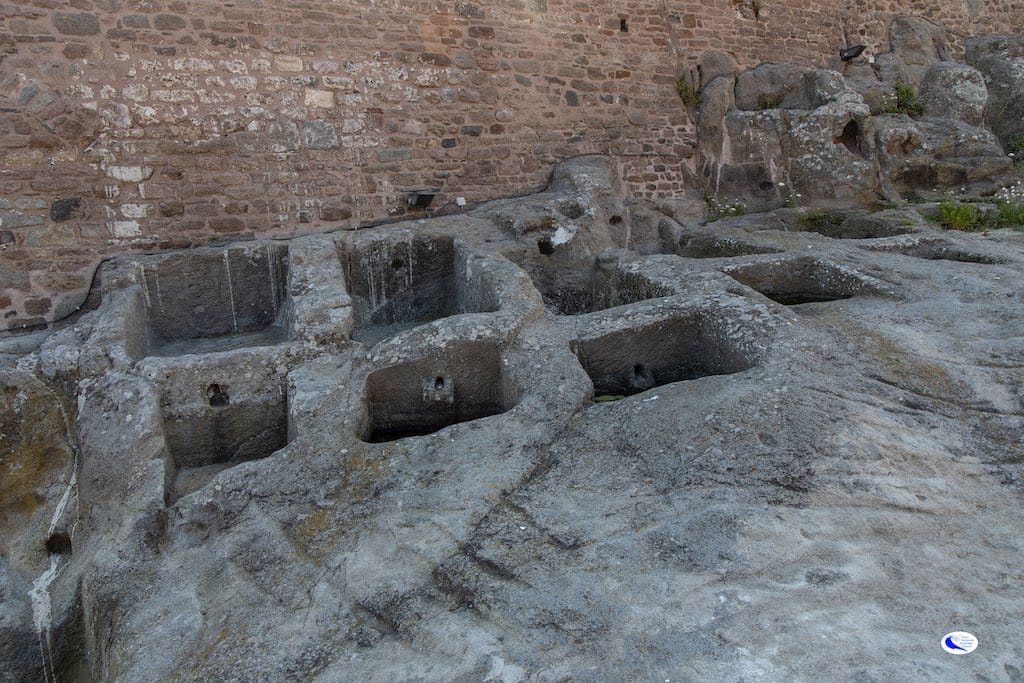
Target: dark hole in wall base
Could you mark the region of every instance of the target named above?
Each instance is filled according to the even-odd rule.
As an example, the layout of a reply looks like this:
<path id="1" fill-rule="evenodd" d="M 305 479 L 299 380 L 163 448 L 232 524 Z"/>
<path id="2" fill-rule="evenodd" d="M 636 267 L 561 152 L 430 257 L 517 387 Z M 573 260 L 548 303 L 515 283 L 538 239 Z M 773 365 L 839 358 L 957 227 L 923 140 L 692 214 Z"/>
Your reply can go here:
<path id="1" fill-rule="evenodd" d="M 548 256 L 554 254 L 554 246 L 550 238 L 541 238 L 537 243 L 538 251 L 542 254 Z"/>
<path id="2" fill-rule="evenodd" d="M 219 407 L 228 405 L 230 401 L 225 387 L 215 383 L 208 385 L 206 393 L 210 407 Z"/>

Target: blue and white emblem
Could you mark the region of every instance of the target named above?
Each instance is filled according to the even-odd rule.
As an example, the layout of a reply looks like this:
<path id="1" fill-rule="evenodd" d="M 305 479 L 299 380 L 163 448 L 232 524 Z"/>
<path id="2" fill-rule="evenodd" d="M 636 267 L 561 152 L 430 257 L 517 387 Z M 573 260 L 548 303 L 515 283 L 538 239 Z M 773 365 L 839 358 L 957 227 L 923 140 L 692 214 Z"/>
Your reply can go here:
<path id="1" fill-rule="evenodd" d="M 978 645 L 978 639 L 972 634 L 968 632 L 957 631 L 946 634 L 943 638 L 941 644 L 943 649 L 950 654 L 959 655 L 965 655 L 974 651 Z"/>

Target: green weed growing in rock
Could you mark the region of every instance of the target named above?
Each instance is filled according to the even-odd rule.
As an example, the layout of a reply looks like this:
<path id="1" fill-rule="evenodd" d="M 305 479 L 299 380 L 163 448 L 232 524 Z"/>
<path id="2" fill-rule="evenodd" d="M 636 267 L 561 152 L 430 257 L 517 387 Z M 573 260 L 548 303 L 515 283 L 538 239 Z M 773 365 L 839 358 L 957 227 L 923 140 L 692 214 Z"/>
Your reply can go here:
<path id="1" fill-rule="evenodd" d="M 998 227 L 1003 228 L 1012 228 L 1016 230 L 1024 230 L 1024 204 L 1007 201 L 997 203 L 995 218 Z"/>
<path id="2" fill-rule="evenodd" d="M 939 203 L 937 218 L 939 224 L 948 229 L 973 232 L 986 229 L 982 224 L 981 214 L 977 207 L 949 198 Z"/>
<path id="3" fill-rule="evenodd" d="M 922 112 L 922 106 L 915 90 L 911 85 L 903 83 L 897 83 L 894 88 L 895 94 L 895 99 L 889 99 L 883 106 L 883 112 L 891 114 L 903 114 L 909 116 L 919 116 Z"/>
<path id="4" fill-rule="evenodd" d="M 818 232 L 824 229 L 832 227 L 838 227 L 842 224 L 844 219 L 841 215 L 829 212 L 822 209 L 818 209 L 807 212 L 800 217 L 800 221 L 807 231 Z"/>
<path id="5" fill-rule="evenodd" d="M 682 102 L 687 109 L 691 110 L 695 109 L 701 103 L 701 91 L 703 84 L 703 78 L 701 69 L 699 67 L 691 70 L 686 74 L 678 79 L 675 84 L 676 92 Z"/>

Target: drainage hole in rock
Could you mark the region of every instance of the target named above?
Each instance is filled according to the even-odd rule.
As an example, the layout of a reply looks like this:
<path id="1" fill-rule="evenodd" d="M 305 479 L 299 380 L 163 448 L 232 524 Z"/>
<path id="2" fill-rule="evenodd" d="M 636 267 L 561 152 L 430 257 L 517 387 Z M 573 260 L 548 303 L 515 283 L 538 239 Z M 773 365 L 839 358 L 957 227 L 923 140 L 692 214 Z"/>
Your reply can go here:
<path id="1" fill-rule="evenodd" d="M 377 443 L 430 434 L 449 426 L 503 413 L 518 404 L 518 392 L 506 375 L 498 347 L 489 343 L 472 342 L 463 344 L 435 356 L 405 364 L 380 369 L 370 374 L 366 380 L 364 417 L 355 436 L 366 442 Z"/>
<path id="2" fill-rule="evenodd" d="M 163 430 L 173 466 L 168 503 L 203 487 L 220 472 L 240 463 L 264 458 L 286 446 L 288 441 L 286 389 L 284 385 L 275 384 L 249 396 L 236 396 L 234 402 L 228 402 L 224 384 L 210 384 L 203 402 L 191 401 L 165 406 L 163 413 Z"/>
<path id="3" fill-rule="evenodd" d="M 753 367 L 758 357 L 735 335 L 727 334 L 728 325 L 698 312 L 686 316 L 659 321 L 637 328 L 613 332 L 597 338 L 576 341 L 572 346 L 581 364 L 593 382 L 595 401 L 601 403 L 646 391 L 666 384 L 709 376 L 738 373 Z"/>
<path id="4" fill-rule="evenodd" d="M 56 531 L 46 539 L 45 546 L 47 553 L 52 555 L 55 554 L 60 555 L 71 554 L 72 550 L 72 543 L 70 535 L 63 531 Z"/>
<path id="5" fill-rule="evenodd" d="M 207 387 L 206 394 L 210 407 L 219 407 L 229 405 L 230 401 L 226 388 L 214 382 Z"/>

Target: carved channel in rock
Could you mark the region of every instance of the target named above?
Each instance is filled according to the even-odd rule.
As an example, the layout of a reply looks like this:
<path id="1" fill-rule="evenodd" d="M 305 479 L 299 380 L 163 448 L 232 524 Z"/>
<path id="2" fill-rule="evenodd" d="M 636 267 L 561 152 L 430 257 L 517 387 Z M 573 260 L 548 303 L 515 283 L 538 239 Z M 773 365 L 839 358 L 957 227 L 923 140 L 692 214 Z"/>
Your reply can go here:
<path id="1" fill-rule="evenodd" d="M 345 269 L 347 289 L 353 301 L 354 324 L 352 339 L 370 345 L 400 332 L 428 322 L 457 314 L 491 312 L 499 307 L 489 287 L 474 286 L 467 274 L 466 265 L 467 253 L 457 248 L 452 238 L 443 236 L 417 236 L 412 238 L 354 240 L 343 249 L 342 260 Z"/>
<path id="2" fill-rule="evenodd" d="M 262 243 L 183 252 L 139 263 L 144 279 L 146 313 L 150 337 L 149 354 L 156 356 L 171 356 L 277 344 L 287 339 L 287 332 L 283 324 L 283 314 L 287 302 L 288 246 L 280 244 Z"/>
<path id="3" fill-rule="evenodd" d="M 499 346 L 489 342 L 465 341 L 422 359 L 373 371 L 367 378 L 365 386 L 365 413 L 357 432 L 357 437 L 364 441 L 376 443 L 429 434 L 448 426 L 506 412 L 519 402 L 519 390 L 505 373 Z"/>
<path id="4" fill-rule="evenodd" d="M 755 366 L 759 359 L 734 336 L 726 333 L 727 322 L 701 309 L 667 319 L 589 339 L 573 341 L 572 348 L 594 385 L 595 397 L 612 397 L 632 395 L 666 384 L 709 376 L 739 373 Z"/>
<path id="5" fill-rule="evenodd" d="M 835 239 L 873 239 L 907 234 L 917 231 L 913 225 L 901 225 L 896 222 L 861 213 L 848 214 L 818 211 L 805 214 L 799 222 L 799 229 L 808 232 L 814 232 Z"/>
<path id="6" fill-rule="evenodd" d="M 679 236 L 678 240 L 672 244 L 669 252 L 687 258 L 723 258 L 759 254 L 781 253 L 781 249 L 758 245 L 730 238 L 721 237 L 709 234 L 686 233 Z"/>
<path id="7" fill-rule="evenodd" d="M 793 259 L 764 262 L 726 268 L 724 272 L 738 281 L 777 302 L 787 306 L 818 302 L 825 302 L 845 299 L 860 295 L 878 294 L 877 289 L 855 274 L 829 263 L 804 257 Z"/>
<path id="8" fill-rule="evenodd" d="M 171 502 L 203 487 L 218 473 L 240 463 L 267 457 L 288 444 L 288 429 L 286 386 L 282 384 L 256 396 L 232 396 L 230 384 L 212 383 L 206 386 L 197 387 L 193 398 L 182 404 L 163 406 L 163 429 L 174 468 L 169 497 Z"/>
<path id="9" fill-rule="evenodd" d="M 890 250 L 903 255 L 928 260 L 943 260 L 990 265 L 1005 263 L 1004 261 L 992 256 L 964 251 L 950 243 L 938 242 L 922 242 L 917 244 L 898 247 Z"/>

